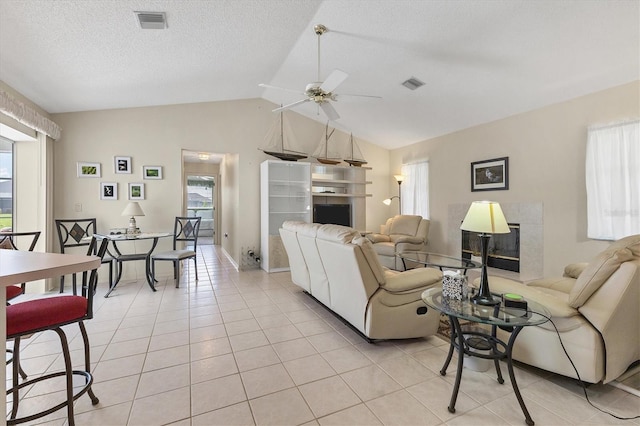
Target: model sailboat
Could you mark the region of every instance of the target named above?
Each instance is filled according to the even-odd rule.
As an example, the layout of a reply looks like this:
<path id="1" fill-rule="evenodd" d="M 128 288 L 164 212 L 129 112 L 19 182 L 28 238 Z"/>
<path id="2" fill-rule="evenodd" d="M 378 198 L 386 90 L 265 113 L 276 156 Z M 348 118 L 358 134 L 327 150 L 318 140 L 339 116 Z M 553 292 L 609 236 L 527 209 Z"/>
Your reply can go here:
<path id="1" fill-rule="evenodd" d="M 344 161 L 352 166 L 360 167 L 368 162 L 364 160 L 363 156 L 354 139 L 352 133 L 350 134 L 349 151 L 347 154 L 347 158 L 344 159 Z"/>
<path id="2" fill-rule="evenodd" d="M 312 157 L 316 158 L 319 163 L 326 164 L 334 165 L 341 162 L 340 156 L 338 150 L 329 150 L 329 140 L 336 130 L 334 128 L 329 134 L 329 125 L 327 121 L 324 134 L 318 147 L 312 155 Z"/>
<path id="3" fill-rule="evenodd" d="M 296 161 L 302 159 L 307 158 L 307 154 L 290 149 L 294 138 L 289 124 L 284 119 L 284 111 L 280 111 L 278 118 L 271 127 L 265 138 L 265 148 L 261 150 L 267 154 L 285 161 Z"/>

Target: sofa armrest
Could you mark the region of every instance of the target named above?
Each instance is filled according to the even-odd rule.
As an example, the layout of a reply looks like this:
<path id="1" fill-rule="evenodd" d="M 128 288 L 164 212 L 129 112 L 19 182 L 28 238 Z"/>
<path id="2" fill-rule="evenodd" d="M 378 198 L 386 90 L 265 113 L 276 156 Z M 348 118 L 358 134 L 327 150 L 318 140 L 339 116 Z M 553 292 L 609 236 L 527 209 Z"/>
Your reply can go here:
<path id="1" fill-rule="evenodd" d="M 566 296 L 562 297 L 558 297 L 559 292 L 546 292 L 532 286 L 528 286 L 517 282 L 499 277 L 490 277 L 489 280 L 491 292 L 499 294 L 510 293 L 520 294 L 526 300 L 530 300 L 538 303 L 545 307 L 550 312 L 552 317 L 557 318 L 569 318 L 580 314 L 578 310 L 569 306 Z"/>
<path id="2" fill-rule="evenodd" d="M 568 277 L 572 278 L 577 279 L 584 270 L 588 265 L 587 261 L 582 263 L 574 263 L 566 265 L 563 275 L 564 277 Z"/>
<path id="3" fill-rule="evenodd" d="M 367 239 L 369 239 L 372 243 L 387 242 L 391 241 L 390 237 L 388 235 L 373 233 L 371 234 L 366 234 Z"/>
<path id="4" fill-rule="evenodd" d="M 385 271 L 385 283 L 381 286 L 386 291 L 393 293 L 413 292 L 417 289 L 427 289 L 428 287 L 441 284 L 442 280 L 442 272 L 433 268 L 416 268 L 404 272 L 390 271 Z"/>
<path id="5" fill-rule="evenodd" d="M 404 235 L 391 235 L 391 239 L 395 244 L 404 243 L 417 244 L 421 244 L 425 242 L 424 238 L 420 237 Z"/>

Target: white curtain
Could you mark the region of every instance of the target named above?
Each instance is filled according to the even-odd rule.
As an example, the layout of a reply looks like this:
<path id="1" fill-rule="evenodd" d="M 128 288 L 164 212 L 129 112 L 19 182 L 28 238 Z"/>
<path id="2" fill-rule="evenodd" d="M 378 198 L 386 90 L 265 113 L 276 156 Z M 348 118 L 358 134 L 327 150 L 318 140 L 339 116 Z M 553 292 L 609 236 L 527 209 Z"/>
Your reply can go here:
<path id="1" fill-rule="evenodd" d="M 596 128 L 590 128 L 588 132 L 586 163 L 586 173 L 588 237 L 593 239 L 614 240 L 627 236 L 640 233 L 640 120 Z"/>
<path id="2" fill-rule="evenodd" d="M 419 215 L 426 219 L 429 219 L 429 162 L 419 162 L 421 163 L 406 164 L 401 167 L 401 172 L 405 179 L 402 183 L 401 188 L 402 214 L 408 214 Z"/>

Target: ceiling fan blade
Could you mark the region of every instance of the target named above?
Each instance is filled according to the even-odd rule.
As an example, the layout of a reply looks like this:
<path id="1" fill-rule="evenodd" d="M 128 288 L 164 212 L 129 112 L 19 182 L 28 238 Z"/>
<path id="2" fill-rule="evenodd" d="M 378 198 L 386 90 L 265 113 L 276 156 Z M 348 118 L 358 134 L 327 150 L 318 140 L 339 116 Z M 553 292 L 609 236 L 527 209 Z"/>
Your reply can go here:
<path id="1" fill-rule="evenodd" d="M 339 114 L 337 112 L 333 106 L 328 102 L 323 102 L 319 104 L 320 107 L 330 120 L 336 120 L 340 118 Z"/>
<path id="2" fill-rule="evenodd" d="M 305 93 L 298 90 L 296 90 L 274 86 L 266 84 L 261 84 L 263 83 L 259 84 L 257 86 L 268 89 L 273 89 L 285 91 L 299 94 L 304 95 Z"/>
<path id="3" fill-rule="evenodd" d="M 308 98 L 306 98 L 281 107 L 277 108 L 272 110 L 272 112 L 278 112 L 289 109 L 293 107 L 309 101 L 311 100 Z"/>
<path id="4" fill-rule="evenodd" d="M 345 81 L 348 76 L 347 73 L 336 68 L 325 80 L 320 86 L 321 90 L 327 93 L 329 93 L 336 89 L 341 83 Z"/>
<path id="5" fill-rule="evenodd" d="M 351 98 L 365 98 L 378 99 L 382 99 L 382 97 L 381 96 L 371 95 L 351 94 L 333 94 L 333 98 L 336 100 L 348 100 Z"/>

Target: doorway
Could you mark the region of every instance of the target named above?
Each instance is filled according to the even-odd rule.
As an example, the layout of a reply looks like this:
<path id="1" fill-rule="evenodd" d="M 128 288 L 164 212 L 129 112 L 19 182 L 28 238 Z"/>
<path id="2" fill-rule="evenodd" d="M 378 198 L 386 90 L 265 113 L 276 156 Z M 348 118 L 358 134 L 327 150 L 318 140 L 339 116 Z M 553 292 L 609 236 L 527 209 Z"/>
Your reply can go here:
<path id="1" fill-rule="evenodd" d="M 220 166 L 225 154 L 182 150 L 182 186 L 183 190 L 182 211 L 187 216 L 197 216 L 202 218 L 198 238 L 198 244 L 220 244 L 220 237 L 219 233 L 221 212 L 220 195 Z"/>
<path id="2" fill-rule="evenodd" d="M 198 244 L 208 245 L 215 244 L 216 238 L 215 214 L 216 210 L 215 202 L 216 198 L 215 193 L 216 184 L 214 176 L 206 175 L 187 175 L 186 185 L 187 199 L 187 216 L 194 217 L 201 217 L 200 226 L 198 236 Z"/>

